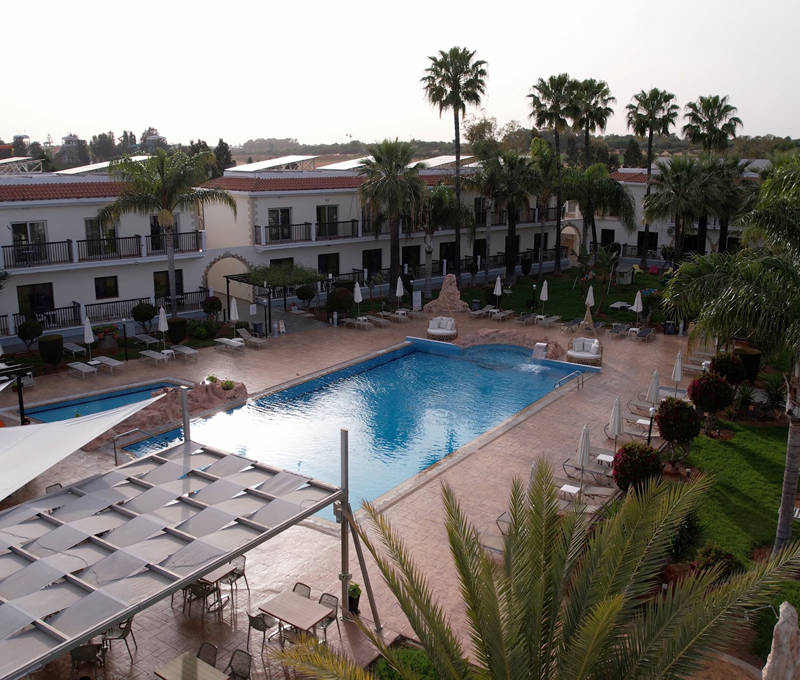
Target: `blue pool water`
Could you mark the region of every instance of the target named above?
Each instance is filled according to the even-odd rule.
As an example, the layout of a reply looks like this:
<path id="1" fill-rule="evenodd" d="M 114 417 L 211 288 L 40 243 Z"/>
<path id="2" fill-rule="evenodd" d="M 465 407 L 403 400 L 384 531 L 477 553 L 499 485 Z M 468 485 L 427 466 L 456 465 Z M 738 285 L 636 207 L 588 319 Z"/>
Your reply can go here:
<path id="1" fill-rule="evenodd" d="M 290 470 L 331 483 L 339 483 L 339 429 L 349 429 L 351 503 L 355 506 L 363 499 L 374 499 L 552 391 L 555 381 L 580 367 L 544 360 L 531 361 L 531 349 L 502 345 L 491 345 L 461 349 L 447 345 L 446 356 L 408 347 L 248 403 L 241 407 L 192 422 L 192 439 L 223 450 L 239 453 L 276 467 Z M 181 428 L 131 446 L 127 449 L 144 455 L 181 441 Z"/>
<path id="2" fill-rule="evenodd" d="M 140 386 L 123 389 L 91 396 L 25 409 L 26 414 L 42 422 L 51 422 L 73 418 L 82 415 L 88 415 L 142 401 L 150 397 L 152 391 L 165 387 L 174 387 L 176 383 L 164 382 L 159 382 Z"/>

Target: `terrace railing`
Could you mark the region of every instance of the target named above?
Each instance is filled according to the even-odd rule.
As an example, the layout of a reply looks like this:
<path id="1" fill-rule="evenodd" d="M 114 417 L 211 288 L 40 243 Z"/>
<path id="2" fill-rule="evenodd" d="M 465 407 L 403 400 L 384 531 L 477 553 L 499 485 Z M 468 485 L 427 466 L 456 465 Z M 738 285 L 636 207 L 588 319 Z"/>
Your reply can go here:
<path id="1" fill-rule="evenodd" d="M 136 236 L 79 240 L 77 244 L 79 261 L 110 260 L 141 256 L 141 235 Z"/>
<path id="2" fill-rule="evenodd" d="M 196 311 L 201 309 L 203 301 L 208 297 L 208 289 L 202 288 L 195 291 L 184 292 L 176 295 L 176 312 Z M 168 312 L 170 308 L 170 300 L 169 296 L 157 296 L 155 300 L 156 309 L 163 305 Z"/>
<path id="3" fill-rule="evenodd" d="M 358 220 L 353 219 L 345 221 L 321 222 L 316 223 L 316 240 L 329 240 L 345 238 L 353 238 L 358 236 Z"/>
<path id="4" fill-rule="evenodd" d="M 71 244 L 69 240 L 54 242 L 43 242 L 21 243 L 2 247 L 3 253 L 3 265 L 5 269 L 10 269 L 69 263 L 73 261 Z"/>
<path id="5" fill-rule="evenodd" d="M 389 223 L 385 220 L 379 224 L 371 220 L 364 220 L 362 223 L 362 235 L 365 236 L 388 235 L 390 231 Z"/>
<path id="6" fill-rule="evenodd" d="M 132 309 L 137 305 L 143 302 L 150 303 L 150 298 L 136 298 L 130 299 L 88 304 L 85 307 L 85 311 L 92 323 L 104 322 L 116 320 L 124 318 L 132 318 Z"/>
<path id="7" fill-rule="evenodd" d="M 17 313 L 13 314 L 14 321 L 16 329 L 22 323 L 28 319 L 35 319 L 41 323 L 43 330 L 52 330 L 77 326 L 81 326 L 80 306 L 76 301 L 70 305 L 41 312 Z"/>
<path id="8" fill-rule="evenodd" d="M 8 316 L 8 314 L 0 315 L 0 336 L 4 336 L 9 334 Z"/>
<path id="9" fill-rule="evenodd" d="M 200 232 L 196 231 L 190 232 L 176 232 L 172 234 L 174 250 L 176 253 L 195 252 L 199 251 L 201 247 L 201 237 Z M 169 235 L 165 233 L 146 235 L 147 255 L 162 255 L 166 253 L 167 239 Z"/>
<path id="10" fill-rule="evenodd" d="M 296 242 L 311 241 L 311 232 L 312 224 L 308 222 L 302 223 L 281 225 L 267 226 L 265 229 L 265 239 L 266 243 L 259 245 L 267 245 L 271 243 Z"/>

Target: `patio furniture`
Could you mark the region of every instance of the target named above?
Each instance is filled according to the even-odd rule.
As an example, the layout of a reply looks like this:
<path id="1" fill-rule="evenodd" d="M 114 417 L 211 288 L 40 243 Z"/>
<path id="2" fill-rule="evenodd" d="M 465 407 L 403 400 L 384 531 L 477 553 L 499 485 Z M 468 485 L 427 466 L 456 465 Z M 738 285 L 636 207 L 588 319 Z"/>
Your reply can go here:
<path id="1" fill-rule="evenodd" d="M 207 642 L 203 642 L 198 650 L 196 657 L 211 666 L 216 666 L 217 652 L 218 652 L 217 647 L 211 643 Z"/>
<path id="2" fill-rule="evenodd" d="M 166 356 L 167 360 L 174 359 L 175 357 L 175 351 L 172 349 L 162 349 L 160 353 Z"/>
<path id="3" fill-rule="evenodd" d="M 602 347 L 598 339 L 582 337 L 577 337 L 570 341 L 567 353 L 567 362 L 595 365 L 599 365 L 602 361 Z"/>
<path id="4" fill-rule="evenodd" d="M 146 345 L 147 349 L 152 344 L 156 344 L 161 341 L 147 334 L 135 334 L 134 339 Z"/>
<path id="5" fill-rule="evenodd" d="M 534 313 L 522 313 L 516 320 L 518 324 L 524 325 L 535 324 L 537 321 L 537 315 Z"/>
<path id="6" fill-rule="evenodd" d="M 552 316 L 548 316 L 540 319 L 539 318 L 538 323 L 545 327 L 552 327 L 556 323 L 560 321 L 561 317 L 557 315 Z"/>
<path id="7" fill-rule="evenodd" d="M 499 310 L 492 314 L 491 318 L 495 321 L 504 321 L 513 316 L 514 313 L 513 310 Z"/>
<path id="8" fill-rule="evenodd" d="M 139 353 L 142 357 L 150 359 L 157 363 L 168 360 L 168 356 L 160 352 L 151 350 L 141 350 Z"/>
<path id="9" fill-rule="evenodd" d="M 103 356 L 96 356 L 95 361 L 99 362 L 100 366 L 108 368 L 111 373 L 113 374 L 114 368 L 123 367 L 125 366 L 125 362 L 115 359 L 111 357 Z"/>
<path id="10" fill-rule="evenodd" d="M 240 339 L 217 338 L 213 341 L 215 341 L 217 350 L 219 349 L 243 351 L 245 347 L 244 341 Z"/>
<path id="11" fill-rule="evenodd" d="M 233 600 L 234 588 L 238 591 L 237 582 L 243 578 L 249 594 L 250 592 L 249 584 L 247 580 L 245 571 L 246 567 L 246 555 L 239 555 L 228 564 L 231 568 L 230 572 L 219 579 L 219 583 L 229 585 L 231 592 L 231 597 Z"/>
<path id="12" fill-rule="evenodd" d="M 99 643 L 89 643 L 74 648 L 70 651 L 72 671 L 77 671 L 82 664 L 90 664 L 95 670 L 95 678 L 96 676 L 96 667 L 105 665 L 105 649 L 103 645 Z"/>
<path id="13" fill-rule="evenodd" d="M 648 342 L 654 333 L 653 328 L 641 328 L 634 338 L 643 342 Z"/>
<path id="14" fill-rule="evenodd" d="M 595 460 L 583 468 L 584 474 L 593 479 L 598 483 L 604 485 L 609 485 L 613 483 L 613 475 L 610 467 L 599 463 Z M 572 479 L 579 479 L 581 474 L 581 466 L 571 458 L 567 458 L 562 464 L 562 469 L 565 475 Z M 595 456 L 611 454 L 613 459 L 613 451 L 590 447 L 590 454 Z"/>
<path id="15" fill-rule="evenodd" d="M 628 332 L 630 325 L 626 324 L 617 323 L 613 323 L 611 328 L 608 332 L 611 336 L 619 338 L 624 337 Z"/>
<path id="16" fill-rule="evenodd" d="M 191 652 L 185 652 L 154 671 L 155 676 L 163 680 L 227 680 L 228 676 L 225 672 L 219 670 Z"/>
<path id="17" fill-rule="evenodd" d="M 333 614 L 332 607 L 312 601 L 308 598 L 293 591 L 286 591 L 274 597 L 259 607 L 261 611 L 298 630 L 310 632 L 324 619 Z M 283 644 L 283 636 L 281 636 L 281 644 Z"/>
<path id="18" fill-rule="evenodd" d="M 272 628 L 278 625 L 278 620 L 264 613 L 253 615 L 249 613 L 247 614 L 249 622 L 247 640 L 247 649 L 249 653 L 250 643 L 251 631 L 255 630 L 262 633 L 262 646 L 261 651 L 262 655 L 267 639 L 267 632 Z M 278 634 L 279 630 L 275 632 Z"/>
<path id="19" fill-rule="evenodd" d="M 458 334 L 454 319 L 450 317 L 439 316 L 434 318 L 429 321 L 429 325 L 427 329 L 427 337 L 431 339 L 442 340 L 451 340 L 456 338 Z"/>
<path id="20" fill-rule="evenodd" d="M 335 621 L 339 635 L 341 639 L 341 630 L 338 621 L 338 598 L 330 593 L 323 593 L 319 599 L 319 603 L 325 606 L 331 607 L 332 611 L 331 615 L 327 616 L 318 623 L 317 626 L 323 629 L 325 643 L 327 643 L 327 628 Z"/>
<path id="21" fill-rule="evenodd" d="M 306 598 L 310 598 L 311 594 L 311 587 L 301 582 L 296 582 L 293 587 L 292 591 L 298 595 L 302 596 Z"/>
<path id="22" fill-rule="evenodd" d="M 189 585 L 187 601 L 189 606 L 189 615 L 191 615 L 192 603 L 196 600 L 200 600 L 201 610 L 201 616 L 207 612 L 212 613 L 220 613 L 228 600 L 229 597 L 221 598 L 218 586 L 216 582 L 212 583 L 204 582 L 200 580 Z M 213 601 L 210 604 L 208 600 L 213 597 Z"/>
<path id="23" fill-rule="evenodd" d="M 124 641 L 132 663 L 133 658 L 127 638 L 130 636 L 134 643 L 136 649 L 138 650 L 138 645 L 132 630 L 133 617 L 120 622 L 103 634 L 103 643 L 109 650 L 111 641 Z"/>
<path id="24" fill-rule="evenodd" d="M 173 345 L 172 348 L 175 352 L 176 356 L 183 357 L 188 360 L 190 358 L 196 361 L 199 353 L 196 349 L 180 344 L 178 345 Z"/>
<path id="25" fill-rule="evenodd" d="M 250 334 L 249 330 L 245 328 L 239 328 L 235 330 L 247 346 L 248 345 L 260 349 L 267 346 L 267 339 L 256 337 Z"/>
<path id="26" fill-rule="evenodd" d="M 371 315 L 367 315 L 365 318 L 374 325 L 378 327 L 387 327 L 391 325 L 389 321 L 380 317 Z"/>
<path id="27" fill-rule="evenodd" d="M 71 353 L 74 360 L 77 355 L 86 355 L 86 348 L 78 344 L 69 342 L 65 342 L 63 345 L 63 349 Z"/>
<path id="28" fill-rule="evenodd" d="M 71 362 L 67 363 L 67 367 L 72 371 L 84 378 L 88 375 L 96 375 L 98 371 L 96 367 L 87 364 L 82 362 Z"/>
<path id="29" fill-rule="evenodd" d="M 46 486 L 45 491 L 46 494 L 52 493 L 51 492 L 62 488 L 62 484 L 59 482 L 57 482 Z"/>
<path id="30" fill-rule="evenodd" d="M 233 652 L 229 663 L 224 670 L 230 670 L 230 680 L 248 680 L 251 676 L 251 671 L 252 659 L 249 653 L 243 650 L 238 649 Z"/>
<path id="31" fill-rule="evenodd" d="M 563 332 L 569 332 L 571 333 L 575 331 L 582 322 L 582 319 L 573 319 L 573 320 L 563 323 L 560 330 Z"/>
<path id="32" fill-rule="evenodd" d="M 493 305 L 486 305 L 482 308 L 477 310 L 472 310 L 468 311 L 471 318 L 480 318 L 488 316 L 490 310 L 494 309 Z"/>

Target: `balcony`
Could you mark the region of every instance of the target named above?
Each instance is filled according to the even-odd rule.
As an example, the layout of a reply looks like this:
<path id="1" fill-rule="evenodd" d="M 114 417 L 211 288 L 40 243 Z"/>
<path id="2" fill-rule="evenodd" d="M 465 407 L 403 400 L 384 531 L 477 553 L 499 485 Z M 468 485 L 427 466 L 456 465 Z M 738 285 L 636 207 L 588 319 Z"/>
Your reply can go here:
<path id="1" fill-rule="evenodd" d="M 200 231 L 194 231 L 192 232 L 176 232 L 172 234 L 173 247 L 175 253 L 180 253 L 199 252 L 202 246 L 202 241 Z M 166 255 L 167 239 L 170 238 L 165 232 L 161 234 L 155 234 L 146 236 L 147 255 Z"/>
<path id="2" fill-rule="evenodd" d="M 54 308 L 46 311 L 31 313 L 18 312 L 13 314 L 15 328 L 19 328 L 19 325 L 29 318 L 37 320 L 42 326 L 43 331 L 48 331 L 77 326 L 81 325 L 80 305 L 77 302 L 67 306 Z"/>
<path id="3" fill-rule="evenodd" d="M 265 246 L 280 243 L 289 243 L 311 241 L 312 235 L 312 224 L 308 222 L 304 223 L 275 225 L 262 227 L 256 226 L 254 232 L 255 237 L 254 241 L 256 245 L 261 245 Z"/>
<path id="4" fill-rule="evenodd" d="M 141 303 L 152 303 L 151 298 L 147 297 L 88 304 L 85 306 L 85 312 L 93 323 L 116 321 L 125 318 L 132 318 L 132 308 Z M 202 288 L 195 291 L 184 292 L 176 295 L 176 303 L 177 313 L 201 310 L 203 301 L 208 297 L 208 289 Z M 169 311 L 170 300 L 168 296 L 156 296 L 155 301 L 155 307 L 165 306 L 165 310 Z"/>
<path id="5" fill-rule="evenodd" d="M 319 241 L 358 237 L 358 220 L 353 219 L 345 221 L 321 222 L 316 223 L 316 240 Z"/>
<path id="6" fill-rule="evenodd" d="M 3 265 L 5 269 L 14 269 L 59 264 L 73 263 L 72 241 L 66 240 L 55 242 L 42 242 L 20 243 L 2 247 L 3 253 Z"/>
<path id="7" fill-rule="evenodd" d="M 134 257 L 140 257 L 142 253 L 141 242 L 141 235 L 126 237 L 118 237 L 81 240 L 77 241 L 78 261 L 82 262 L 120 259 Z"/>

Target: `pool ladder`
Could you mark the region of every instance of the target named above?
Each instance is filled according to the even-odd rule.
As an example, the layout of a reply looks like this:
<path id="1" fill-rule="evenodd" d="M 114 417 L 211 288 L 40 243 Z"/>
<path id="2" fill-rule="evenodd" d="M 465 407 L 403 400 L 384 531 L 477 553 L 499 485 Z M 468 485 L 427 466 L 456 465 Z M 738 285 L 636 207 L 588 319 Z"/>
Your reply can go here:
<path id="1" fill-rule="evenodd" d="M 567 383 L 574 379 L 577 381 L 577 389 L 581 389 L 583 387 L 584 379 L 584 372 L 576 370 L 554 382 L 554 389 L 556 390 L 563 386 Z"/>

